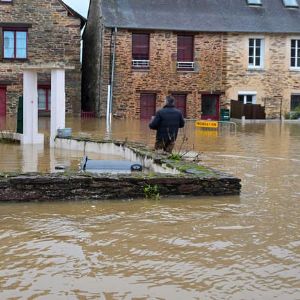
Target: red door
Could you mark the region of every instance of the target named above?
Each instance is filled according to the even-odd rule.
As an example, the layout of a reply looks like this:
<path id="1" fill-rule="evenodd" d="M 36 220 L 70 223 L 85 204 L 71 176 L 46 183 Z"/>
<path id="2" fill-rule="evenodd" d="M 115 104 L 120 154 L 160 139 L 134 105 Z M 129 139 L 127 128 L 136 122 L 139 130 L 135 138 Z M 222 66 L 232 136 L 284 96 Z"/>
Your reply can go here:
<path id="1" fill-rule="evenodd" d="M 2 117 L 6 115 L 6 88 L 1 88 L 0 86 L 0 117 Z"/>
<path id="2" fill-rule="evenodd" d="M 140 95 L 140 118 L 150 120 L 152 116 L 154 116 L 156 112 L 156 94 L 146 94 L 146 93 Z"/>
<path id="3" fill-rule="evenodd" d="M 201 98 L 202 102 L 201 100 L 202 110 L 201 119 L 206 120 L 219 120 L 219 95 L 209 94 L 207 95 L 202 95 Z"/>
<path id="4" fill-rule="evenodd" d="M 180 110 L 182 113 L 184 118 L 186 118 L 186 101 L 187 95 L 185 94 L 174 94 L 172 95 L 175 99 L 175 104 L 176 108 Z"/>

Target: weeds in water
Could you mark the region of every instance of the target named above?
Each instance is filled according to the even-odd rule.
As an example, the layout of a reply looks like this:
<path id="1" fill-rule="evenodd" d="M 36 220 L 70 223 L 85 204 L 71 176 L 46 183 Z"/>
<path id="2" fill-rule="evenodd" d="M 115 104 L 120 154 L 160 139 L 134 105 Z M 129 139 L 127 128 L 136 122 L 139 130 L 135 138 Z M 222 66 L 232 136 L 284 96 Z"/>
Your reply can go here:
<path id="1" fill-rule="evenodd" d="M 187 146 L 188 142 L 188 138 L 185 134 L 182 138 L 177 151 L 174 152 L 168 157 L 170 160 L 179 161 L 183 160 L 184 158 L 189 152 L 194 151 L 194 144 L 192 145 L 192 149 L 188 150 L 182 151 L 183 146 L 185 145 L 185 147 Z M 197 153 L 193 159 L 192 157 L 192 161 L 200 161 L 200 153 Z"/>
<path id="2" fill-rule="evenodd" d="M 153 185 L 147 184 L 144 188 L 144 192 L 145 198 L 149 199 L 153 199 L 157 200 L 160 199 L 159 189 L 157 185 Z"/>
<path id="3" fill-rule="evenodd" d="M 178 153 L 172 153 L 168 158 L 172 160 L 179 161 L 182 159 L 182 155 L 181 155 Z"/>

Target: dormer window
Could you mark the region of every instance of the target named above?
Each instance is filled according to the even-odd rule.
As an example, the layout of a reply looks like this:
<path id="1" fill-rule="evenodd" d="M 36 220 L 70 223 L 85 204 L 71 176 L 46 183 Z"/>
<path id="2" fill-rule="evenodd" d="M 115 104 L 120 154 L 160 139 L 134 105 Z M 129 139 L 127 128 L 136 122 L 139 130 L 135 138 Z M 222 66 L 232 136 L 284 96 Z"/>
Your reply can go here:
<path id="1" fill-rule="evenodd" d="M 251 6 L 262 6 L 262 0 L 247 0 L 247 4 Z"/>
<path id="2" fill-rule="evenodd" d="M 284 6 L 290 8 L 298 8 L 299 6 L 297 0 L 283 0 Z"/>

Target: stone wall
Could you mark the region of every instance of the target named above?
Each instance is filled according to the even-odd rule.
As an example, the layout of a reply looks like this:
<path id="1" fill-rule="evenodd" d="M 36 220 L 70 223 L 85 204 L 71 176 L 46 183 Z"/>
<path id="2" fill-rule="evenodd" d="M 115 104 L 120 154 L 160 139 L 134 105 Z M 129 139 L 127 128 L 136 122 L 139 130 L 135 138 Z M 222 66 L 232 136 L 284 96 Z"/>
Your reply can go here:
<path id="1" fill-rule="evenodd" d="M 133 70 L 131 66 L 132 58 L 132 31 L 124 29 L 118 29 L 116 40 L 116 55 L 114 85 L 114 99 L 113 114 L 119 117 L 140 118 L 140 92 L 154 92 L 157 96 L 157 109 L 162 107 L 165 96 L 171 93 L 187 93 L 187 118 L 199 118 L 201 113 L 201 93 L 215 93 L 222 94 L 224 91 L 223 80 L 224 75 L 222 65 L 223 56 L 222 53 L 222 34 L 196 33 L 194 37 L 194 51 L 195 71 L 189 72 L 176 70 L 177 46 L 177 33 L 166 31 L 152 31 L 150 34 L 150 70 Z M 101 80 L 100 113 L 103 117 L 106 111 L 107 85 L 109 84 L 111 68 L 110 66 L 112 51 L 112 30 L 106 29 L 103 35 L 103 47 L 101 73 Z"/>
<path id="2" fill-rule="evenodd" d="M 12 27 L 17 24 L 25 24 L 24 27 L 28 26 L 28 59 L 24 60 L 13 60 L 3 59 L 2 49 L 3 41 L 0 40 L 1 47 L 0 48 L 0 85 L 7 85 L 7 113 L 16 114 L 17 98 L 22 95 L 22 67 L 24 63 L 29 63 L 36 64 L 61 62 L 67 65 L 74 66 L 76 70 L 66 71 L 66 109 L 68 113 L 78 114 L 81 109 L 81 83 L 80 44 L 81 37 L 80 26 L 80 18 L 71 16 L 59 0 L 40 1 L 38 0 L 14 0 L 12 4 L 4 4 L 0 5 L 0 35 L 2 40 L 2 30 L 1 26 Z M 50 85 L 50 74 L 39 74 L 38 80 L 40 84 Z"/>
<path id="3" fill-rule="evenodd" d="M 115 74 L 113 88 L 113 113 L 116 117 L 140 118 L 140 93 L 155 93 L 157 97 L 157 110 L 162 106 L 165 96 L 170 93 L 187 93 L 187 118 L 199 118 L 201 114 L 201 94 L 208 93 L 221 93 L 221 107 L 229 108 L 231 99 L 237 100 L 239 92 L 256 92 L 257 103 L 265 107 L 266 115 L 269 119 L 283 117 L 290 109 L 290 102 L 291 94 L 300 94 L 300 72 L 290 69 L 290 39 L 299 39 L 299 37 L 287 34 L 269 34 L 261 35 L 246 33 L 195 33 L 195 72 L 178 72 L 176 68 L 177 46 L 177 33 L 168 31 L 150 31 L 150 70 L 135 70 L 131 68 L 132 50 L 132 31 L 124 29 L 118 29 L 116 40 L 116 51 Z M 112 45 L 112 28 L 101 29 L 102 35 L 102 44 L 100 73 L 101 77 L 100 103 L 96 103 L 96 109 L 102 117 L 106 115 L 107 87 L 110 82 L 111 75 Z M 248 38 L 263 38 L 265 42 L 264 53 L 264 68 L 255 70 L 248 68 Z"/>
<path id="4" fill-rule="evenodd" d="M 63 173 L 41 174 L 43 173 L 4 174 L 0 173 L 0 201 L 27 201 L 60 200 L 107 199 L 123 199 L 140 198 L 150 196 L 176 196 L 180 195 L 193 196 L 203 196 L 212 195 L 216 196 L 227 195 L 239 195 L 241 188 L 240 179 L 200 165 L 195 158 L 182 158 L 178 160 L 171 159 L 168 153 L 157 153 L 146 145 L 138 143 L 126 141 L 94 140 L 86 138 L 57 138 L 55 142 L 55 149 L 65 149 L 90 153 L 96 153 L 116 155 L 123 158 L 127 161 L 136 162 L 143 166 L 143 172 L 120 173 L 110 173 L 103 171 L 90 170 L 94 173 L 82 172 L 74 172 L 68 171 Z M 3 135 L 4 141 L 9 138 L 9 135 Z M 16 137 L 10 137 L 12 140 Z"/>
<path id="5" fill-rule="evenodd" d="M 110 199 L 129 199 L 146 197 L 145 187 L 156 187 L 160 196 L 182 195 L 191 196 L 205 196 L 238 195 L 240 192 L 240 180 L 235 178 L 227 177 L 221 178 L 191 178 L 168 176 L 149 178 L 126 176 L 109 176 L 69 175 L 46 175 L 29 174 L 17 176 L 0 176 L 0 201 L 31 201 L 72 200 L 88 200 L 97 199 L 101 200 Z"/>
<path id="6" fill-rule="evenodd" d="M 267 118 L 279 118 L 290 110 L 290 104 L 291 94 L 296 93 L 300 94 L 300 75 L 299 71 L 294 71 L 290 69 L 290 55 L 291 39 L 296 37 L 286 34 L 269 34 L 265 35 L 249 34 L 228 34 L 224 40 L 224 55 L 226 59 L 226 98 L 229 99 L 237 100 L 239 91 L 253 91 L 257 93 L 257 103 L 265 107 Z M 248 69 L 248 39 L 253 38 L 263 38 L 265 42 L 264 61 L 264 67 L 260 70 L 254 70 Z"/>

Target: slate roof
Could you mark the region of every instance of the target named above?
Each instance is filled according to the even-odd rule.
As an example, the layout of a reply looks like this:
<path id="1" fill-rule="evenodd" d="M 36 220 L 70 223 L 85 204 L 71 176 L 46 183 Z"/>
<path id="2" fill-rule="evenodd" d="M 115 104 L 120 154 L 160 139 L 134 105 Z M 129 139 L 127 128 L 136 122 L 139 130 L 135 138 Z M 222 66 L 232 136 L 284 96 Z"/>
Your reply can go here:
<path id="1" fill-rule="evenodd" d="M 263 5 L 259 7 L 248 6 L 246 0 L 102 0 L 102 14 L 104 18 L 104 25 L 107 27 L 113 27 L 135 29 L 157 29 L 181 31 L 220 32 L 284 33 L 300 33 L 300 8 L 285 8 L 282 0 L 262 0 Z"/>

